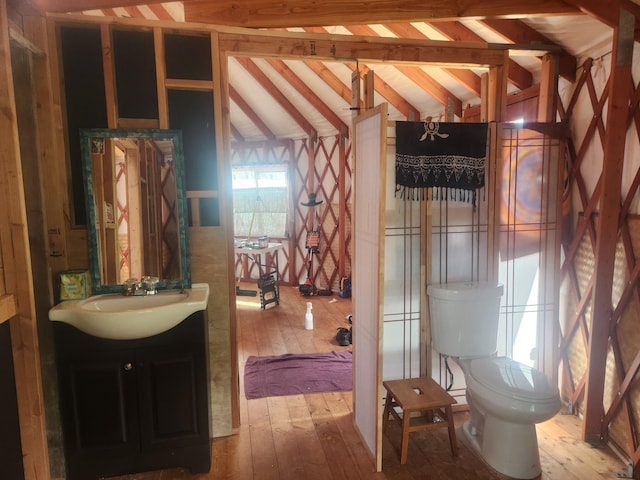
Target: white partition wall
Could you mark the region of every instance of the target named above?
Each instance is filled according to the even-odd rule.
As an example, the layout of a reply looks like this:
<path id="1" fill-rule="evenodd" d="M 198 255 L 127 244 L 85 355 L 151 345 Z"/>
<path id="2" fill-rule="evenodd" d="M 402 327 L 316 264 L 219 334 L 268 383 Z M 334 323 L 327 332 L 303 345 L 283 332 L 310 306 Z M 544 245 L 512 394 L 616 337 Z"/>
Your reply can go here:
<path id="1" fill-rule="evenodd" d="M 354 123 L 354 259 L 353 282 L 354 326 L 354 414 L 356 426 L 373 457 L 378 471 L 382 469 L 381 438 L 384 391 L 381 381 L 421 376 L 421 297 L 424 289 L 423 272 L 420 202 L 395 198 L 395 125 L 387 120 L 386 105 L 382 105 L 357 118 Z"/>
<path id="2" fill-rule="evenodd" d="M 354 119 L 354 218 L 353 285 L 352 290 L 354 313 L 353 341 L 354 363 L 354 423 L 373 459 L 378 472 L 382 469 L 382 443 L 381 436 L 382 414 L 382 361 L 382 314 L 384 266 L 383 258 L 385 249 L 384 230 L 386 159 L 386 136 L 387 108 L 385 103 Z"/>
<path id="3" fill-rule="evenodd" d="M 421 336 L 421 294 L 426 289 L 421 274 L 424 261 L 421 257 L 421 202 L 403 199 L 395 196 L 395 122 L 388 122 L 387 133 L 384 241 L 385 245 L 384 257 L 383 326 L 383 380 L 391 380 L 421 376 L 420 368 L 421 352 L 420 346 Z"/>

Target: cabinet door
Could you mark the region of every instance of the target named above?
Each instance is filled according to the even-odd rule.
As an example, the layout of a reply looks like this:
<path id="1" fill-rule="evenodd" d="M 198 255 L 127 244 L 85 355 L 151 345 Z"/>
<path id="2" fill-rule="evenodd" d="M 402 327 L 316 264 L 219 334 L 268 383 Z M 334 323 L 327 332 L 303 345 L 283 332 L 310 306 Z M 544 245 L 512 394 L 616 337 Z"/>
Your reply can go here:
<path id="1" fill-rule="evenodd" d="M 71 457 L 89 459 L 94 453 L 102 457 L 106 452 L 108 457 L 123 457 L 134 454 L 139 451 L 138 419 L 135 374 L 135 360 L 133 351 L 118 351 L 114 352 L 102 352 L 97 356 L 93 353 L 67 359 L 61 371 L 61 390 L 63 410 L 67 427 L 65 432 L 67 443 Z"/>
<path id="2" fill-rule="evenodd" d="M 155 348 L 138 351 L 138 390 L 140 402 L 141 450 L 175 449 L 195 445 L 209 445 L 205 352 L 203 344 L 190 346 Z"/>

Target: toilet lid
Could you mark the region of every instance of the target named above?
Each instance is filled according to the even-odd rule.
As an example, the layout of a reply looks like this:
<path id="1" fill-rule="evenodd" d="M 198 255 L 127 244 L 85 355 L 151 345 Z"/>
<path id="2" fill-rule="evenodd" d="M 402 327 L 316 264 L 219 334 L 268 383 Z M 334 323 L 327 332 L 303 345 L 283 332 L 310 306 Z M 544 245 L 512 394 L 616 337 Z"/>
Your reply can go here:
<path id="1" fill-rule="evenodd" d="M 498 394 L 529 401 L 542 401 L 555 399 L 559 395 L 557 386 L 551 383 L 543 372 L 505 357 L 491 357 L 473 360 L 470 366 L 470 374 L 480 384 Z"/>

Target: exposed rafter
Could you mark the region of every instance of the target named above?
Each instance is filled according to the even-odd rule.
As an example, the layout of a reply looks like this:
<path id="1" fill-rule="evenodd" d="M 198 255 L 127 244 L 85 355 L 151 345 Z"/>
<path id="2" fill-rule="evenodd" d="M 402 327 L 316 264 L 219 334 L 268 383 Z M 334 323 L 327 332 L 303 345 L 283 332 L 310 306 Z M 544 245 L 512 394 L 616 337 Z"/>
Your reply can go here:
<path id="1" fill-rule="evenodd" d="M 267 59 L 268 63 L 284 78 L 302 95 L 304 96 L 307 101 L 313 105 L 315 109 L 325 117 L 337 131 L 348 136 L 349 127 L 322 101 L 314 91 L 310 88 L 288 67 L 284 61 L 276 59 Z"/>
<path id="2" fill-rule="evenodd" d="M 477 34 L 464 25 L 458 22 L 436 22 L 429 24 L 434 28 L 451 40 L 455 41 L 470 42 L 485 42 L 485 40 Z M 509 59 L 508 71 L 509 81 L 522 90 L 529 88 L 533 82 L 533 77 L 531 73 L 512 59 Z"/>
<path id="3" fill-rule="evenodd" d="M 275 140 L 276 136 L 263 121 L 247 103 L 231 84 L 229 87 L 229 97 L 243 112 L 268 140 Z"/>
<path id="4" fill-rule="evenodd" d="M 456 96 L 441 85 L 429 75 L 418 67 L 411 67 L 400 65 L 396 65 L 397 69 L 433 97 L 446 108 L 451 101 L 454 105 L 454 113 L 458 116 L 462 116 L 462 102 Z M 348 31 L 355 35 L 369 36 L 378 36 L 371 27 L 365 25 L 355 26 L 346 27 Z"/>
<path id="5" fill-rule="evenodd" d="M 365 4 L 352 0 L 332 0 L 323 3 L 319 13 L 313 15 L 312 27 L 305 27 L 300 19 L 318 7 L 303 0 L 292 0 L 280 5 L 281 9 L 297 9 L 290 15 L 278 15 L 289 27 L 285 36 L 259 39 L 241 34 L 241 29 L 226 29 L 220 37 L 220 46 L 229 55 L 239 57 L 283 58 L 278 60 L 266 60 L 280 77 L 304 96 L 318 113 L 311 117 L 298 103 L 292 108 L 285 107 L 293 119 L 291 131 L 300 127 L 314 135 L 330 126 L 339 130 L 348 122 L 346 115 L 352 101 L 350 83 L 340 72 L 341 67 L 328 67 L 326 61 L 339 61 L 354 73 L 358 58 L 359 76 L 374 68 L 377 62 L 384 62 L 386 70 L 376 76 L 374 87 L 376 94 L 409 120 L 420 118 L 422 112 L 432 112 L 440 106 L 461 117 L 463 106 L 475 106 L 482 93 L 479 69 L 505 61 L 507 57 L 500 52 L 513 43 L 517 49 L 532 45 L 525 55 L 533 57 L 537 48 L 542 56 L 547 45 L 559 59 L 560 72 L 569 80 L 575 72 L 575 58 L 524 22 L 516 19 L 546 14 L 577 14 L 579 2 L 583 10 L 594 8 L 592 0 L 529 2 L 518 0 L 509 2 L 509 20 L 499 13 L 504 0 L 492 0 L 459 6 L 459 0 L 444 0 L 435 6 L 412 0 L 371 0 Z M 257 26 L 270 15 L 266 10 L 275 4 L 273 0 L 187 0 L 169 3 L 149 0 L 8 0 L 36 4 L 51 11 L 81 10 L 92 15 L 103 13 L 109 16 L 181 21 L 208 22 L 206 15 L 190 19 L 188 12 L 194 6 L 215 10 L 254 8 L 257 13 L 249 20 Z M 230 95 L 234 103 L 261 135 L 269 139 L 276 136 L 268 125 L 271 120 L 251 109 L 249 100 L 254 97 L 241 98 L 239 93 L 253 90 L 236 88 Z M 508 59 L 509 82 L 522 91 L 530 91 L 534 74 L 512 59 Z M 476 22 L 454 22 L 442 12 L 456 12 L 456 18 L 475 19 L 505 39 L 507 43 L 490 44 L 471 29 Z M 265 89 L 280 103 L 290 100 L 281 91 L 282 82 L 274 80 L 271 90 Z M 352 21 L 349 11 L 356 8 L 366 13 L 366 24 Z M 321 94 L 324 88 L 334 92 L 346 102 L 343 106 Z M 323 33 L 322 37 L 294 38 L 301 28 L 310 33 Z M 247 128 L 236 121 L 234 139 L 248 134 Z M 298 72 L 298 65 L 304 65 L 317 75 L 315 80 Z M 306 58 L 295 63 L 284 63 L 281 59 L 299 55 Z M 234 21 L 222 16 L 216 19 L 215 24 L 233 25 Z M 385 77 L 389 64 L 400 73 Z M 430 34 L 435 29 L 452 41 L 440 41 L 441 36 Z M 407 90 L 400 84 L 403 77 L 412 83 Z M 629 0 L 613 0 L 613 7 L 626 4 Z M 252 62 L 255 70 L 261 70 L 264 64 Z M 437 67 L 456 83 L 434 71 Z M 485 15 L 476 17 L 472 12 L 482 9 Z M 353 34 L 353 40 L 341 33 L 346 30 Z M 394 14 L 402 14 L 403 20 L 395 21 Z M 332 33 L 321 25 L 334 25 Z M 317 60 L 309 60 L 310 51 L 314 55 Z M 381 26 L 371 25 L 379 19 Z M 278 34 L 272 28 L 267 34 Z M 409 24 L 408 19 L 418 20 Z"/>
<path id="6" fill-rule="evenodd" d="M 479 0 L 463 2 L 456 0 L 442 0 L 438 2 L 427 2 L 419 0 L 326 0 L 322 2 L 310 2 L 306 0 L 289 0 L 285 2 L 278 0 L 185 0 L 185 18 L 189 21 L 205 22 L 257 28 L 269 28 L 326 25 L 364 24 L 403 21 L 407 22 L 437 19 L 455 20 L 461 18 L 515 18 L 519 16 L 534 16 L 577 13 L 577 8 L 561 0 L 547 0 L 543 2 L 533 2 L 529 0 Z M 83 0 L 57 0 L 66 3 L 77 3 Z"/>
<path id="7" fill-rule="evenodd" d="M 374 82 L 374 88 L 377 93 L 397 109 L 409 120 L 420 120 L 420 111 L 387 83 L 380 78 L 376 78 Z M 348 64 L 349 68 L 355 71 L 358 67 L 360 77 L 365 77 L 371 69 L 364 65 L 359 65 L 356 68 L 355 64 Z"/>
<path id="8" fill-rule="evenodd" d="M 488 19 L 481 22 L 508 41 L 518 44 L 536 44 L 557 45 L 548 38 L 526 24 L 519 20 Z M 571 82 L 575 82 L 576 76 L 577 62 L 575 57 L 562 48 L 557 47 L 561 49 L 558 55 L 559 61 L 559 74 Z"/>
<path id="9" fill-rule="evenodd" d="M 323 62 L 306 60 L 304 63 L 309 68 L 329 86 L 332 90 L 346 101 L 349 106 L 351 103 L 351 89 L 344 83 L 332 72 L 327 67 Z"/>
<path id="10" fill-rule="evenodd" d="M 383 98 L 397 109 L 409 120 L 418 120 L 420 117 L 420 110 L 413 105 L 402 96 L 401 94 L 382 79 L 378 77 L 374 82 L 374 90 Z M 358 73 L 361 77 L 367 74 L 370 68 L 364 65 L 360 65 L 357 67 L 352 63 L 347 63 L 347 66 L 354 72 L 359 66 L 360 70 Z M 328 33 L 323 27 L 307 27 L 304 31 L 316 33 Z"/>
<path id="11" fill-rule="evenodd" d="M 630 0 L 610 0 L 606 2 L 599 0 L 564 0 L 569 4 L 574 6 L 584 13 L 588 14 L 598 19 L 612 28 L 617 28 L 620 15 L 620 10 L 625 10 L 633 15 L 636 19 L 640 19 L 640 5 Z M 635 41 L 640 42 L 640 28 L 636 25 L 635 32 Z"/>
<path id="12" fill-rule="evenodd" d="M 449 68 L 444 68 L 443 70 L 472 92 L 479 97 L 481 94 L 481 80 L 480 76 L 469 70 Z M 395 24 L 386 24 L 383 26 L 400 38 L 427 39 L 427 37 L 414 26 L 411 23 Z"/>
<path id="13" fill-rule="evenodd" d="M 236 59 L 254 78 L 286 111 L 305 132 L 308 135 L 313 138 L 317 138 L 317 132 L 310 122 L 299 112 L 291 102 L 273 83 L 255 63 L 251 59 L 244 57 L 236 57 Z"/>

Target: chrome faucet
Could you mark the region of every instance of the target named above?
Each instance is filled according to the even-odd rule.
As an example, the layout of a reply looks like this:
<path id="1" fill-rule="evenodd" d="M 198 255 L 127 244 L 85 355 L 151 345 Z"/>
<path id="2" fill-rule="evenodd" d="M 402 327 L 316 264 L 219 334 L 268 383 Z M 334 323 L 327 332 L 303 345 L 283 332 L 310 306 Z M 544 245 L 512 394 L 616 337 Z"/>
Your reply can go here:
<path id="1" fill-rule="evenodd" d="M 128 296 L 138 296 L 155 295 L 157 292 L 157 284 L 159 280 L 157 277 L 143 276 L 139 282 L 137 278 L 132 278 L 125 281 L 123 285 L 123 295 Z"/>

